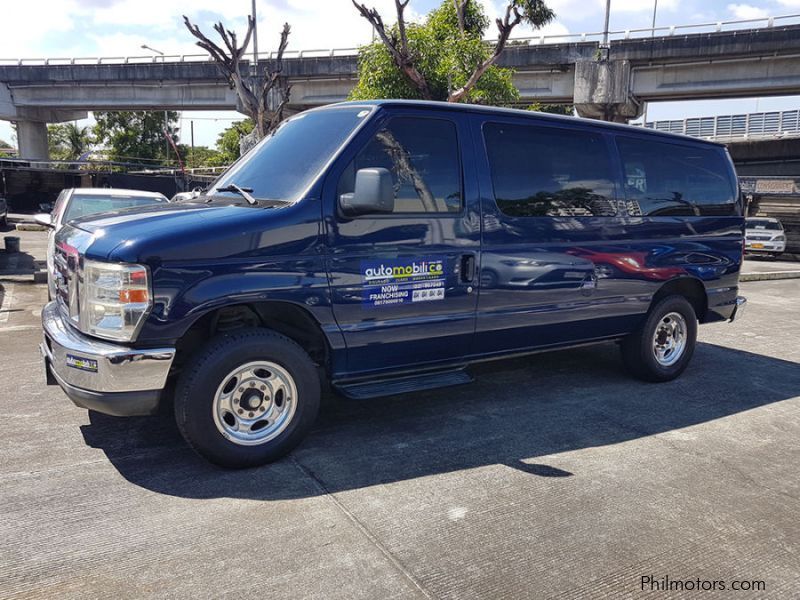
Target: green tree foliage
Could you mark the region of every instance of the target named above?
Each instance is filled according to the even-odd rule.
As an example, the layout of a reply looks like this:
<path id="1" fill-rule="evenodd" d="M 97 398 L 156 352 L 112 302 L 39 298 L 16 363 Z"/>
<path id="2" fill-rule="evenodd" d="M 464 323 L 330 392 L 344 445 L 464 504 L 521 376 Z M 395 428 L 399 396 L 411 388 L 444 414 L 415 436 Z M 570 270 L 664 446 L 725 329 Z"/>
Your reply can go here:
<path id="1" fill-rule="evenodd" d="M 76 160 L 83 154 L 90 150 L 93 140 L 89 127 L 81 127 L 74 123 L 61 123 L 48 125 L 48 141 L 50 156 L 56 160 Z"/>
<path id="2" fill-rule="evenodd" d="M 221 166 L 230 165 L 240 157 L 240 137 L 248 134 L 252 132 L 255 126 L 252 119 L 245 119 L 245 120 L 234 123 L 219 134 L 216 145 L 217 155 L 216 160 L 216 164 L 210 164 L 205 166 Z"/>
<path id="3" fill-rule="evenodd" d="M 512 70 L 499 67 L 495 63 L 506 44 L 511 31 L 517 24 L 525 21 L 539 28 L 553 18 L 553 12 L 540 0 L 510 0 L 504 18 L 497 21 L 500 36 L 494 48 L 484 42 L 490 23 L 478 0 L 445 0 L 420 23 L 406 23 L 402 15 L 408 0 L 398 6 L 398 22 L 387 29 L 377 12 L 355 2 L 357 10 L 376 28 L 380 39 L 359 51 L 359 81 L 349 97 L 354 100 L 383 98 L 426 99 L 500 105 L 518 101 L 519 94 L 512 82 Z"/>
<path id="4" fill-rule="evenodd" d="M 574 116 L 575 110 L 573 105 L 549 104 L 543 104 L 537 102 L 529 106 L 527 110 L 531 111 L 562 115 L 570 116 Z"/>
<path id="5" fill-rule="evenodd" d="M 180 146 L 181 152 L 186 168 L 195 168 L 213 166 L 221 166 L 225 163 L 222 162 L 218 151 L 204 146 L 195 146 L 193 149 L 187 146 Z"/>
<path id="6" fill-rule="evenodd" d="M 466 35 L 461 35 L 455 8 L 451 0 L 444 0 L 441 6 L 430 13 L 423 24 L 409 23 L 406 27 L 409 49 L 416 58 L 415 65 L 427 82 L 434 99 L 444 101 L 448 99 L 450 91 L 465 84 L 478 63 L 489 56 L 490 49 L 481 42 L 489 22 L 478 2 L 470 2 L 466 11 Z M 359 81 L 349 97 L 354 100 L 384 98 L 423 99 L 421 92 L 395 64 L 390 52 L 382 42 L 377 41 L 359 50 Z M 519 95 L 511 80 L 511 70 L 491 65 L 467 96 L 468 102 L 490 104 L 504 104 L 518 100 Z M 397 35 L 397 24 L 391 28 L 391 35 Z"/>
<path id="7" fill-rule="evenodd" d="M 156 162 L 169 165 L 176 165 L 176 158 L 172 148 L 167 152 L 164 134 L 165 124 L 165 114 L 161 111 L 152 112 L 140 111 L 115 111 L 111 112 L 98 112 L 94 115 L 97 122 L 93 129 L 98 143 L 106 148 L 109 160 L 124 162 L 143 162 L 150 165 Z M 178 136 L 178 112 L 168 111 L 166 119 L 166 127 L 171 137 L 177 142 Z"/>

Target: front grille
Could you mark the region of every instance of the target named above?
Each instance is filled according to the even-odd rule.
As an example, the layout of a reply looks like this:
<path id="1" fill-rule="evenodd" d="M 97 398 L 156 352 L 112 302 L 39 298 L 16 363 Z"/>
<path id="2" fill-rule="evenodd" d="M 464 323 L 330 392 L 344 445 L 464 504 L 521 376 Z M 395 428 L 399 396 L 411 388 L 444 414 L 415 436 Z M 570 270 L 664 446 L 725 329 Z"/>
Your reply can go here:
<path id="1" fill-rule="evenodd" d="M 750 235 L 746 237 L 747 241 L 769 241 L 773 238 L 771 236 L 757 235 Z"/>
<path id="2" fill-rule="evenodd" d="M 78 320 L 79 308 L 78 285 L 78 276 L 79 254 L 77 250 L 65 244 L 56 244 L 54 255 L 54 272 L 56 300 L 63 316 L 75 322 Z"/>

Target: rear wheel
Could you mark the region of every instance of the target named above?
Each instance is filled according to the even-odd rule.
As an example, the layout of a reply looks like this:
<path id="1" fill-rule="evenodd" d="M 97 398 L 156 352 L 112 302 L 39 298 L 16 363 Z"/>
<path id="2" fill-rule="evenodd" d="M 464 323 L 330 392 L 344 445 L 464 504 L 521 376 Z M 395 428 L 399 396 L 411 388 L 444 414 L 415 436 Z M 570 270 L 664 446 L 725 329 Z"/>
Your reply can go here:
<path id="1" fill-rule="evenodd" d="M 650 311 L 646 319 L 636 331 L 623 340 L 621 348 L 625 366 L 636 377 L 647 381 L 662 382 L 671 380 L 679 376 L 687 368 L 695 348 L 697 333 L 697 318 L 691 303 L 683 296 L 674 295 L 665 298 L 657 303 Z"/>
<path id="2" fill-rule="evenodd" d="M 285 455 L 303 439 L 313 424 L 319 408 L 320 384 L 316 368 L 307 353 L 293 341 L 273 331 L 256 329 L 224 335 L 209 342 L 189 363 L 179 379 L 175 397 L 175 416 L 179 429 L 192 448 L 211 462 L 229 468 L 251 467 L 271 462 Z"/>

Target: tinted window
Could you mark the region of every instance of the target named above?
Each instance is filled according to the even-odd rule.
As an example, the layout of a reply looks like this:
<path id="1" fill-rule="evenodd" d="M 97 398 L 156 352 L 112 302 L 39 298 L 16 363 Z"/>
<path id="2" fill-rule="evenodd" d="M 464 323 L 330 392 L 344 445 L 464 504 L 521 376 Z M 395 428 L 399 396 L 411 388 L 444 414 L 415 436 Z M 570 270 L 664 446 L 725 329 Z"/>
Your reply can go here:
<path id="1" fill-rule="evenodd" d="M 737 212 L 734 191 L 726 162 L 721 151 L 709 148 L 619 137 L 617 141 L 624 167 L 626 196 L 629 213 L 636 215 L 669 216 L 733 215 Z"/>
<path id="2" fill-rule="evenodd" d="M 166 202 L 166 199 L 159 199 L 158 197 L 146 196 L 129 196 L 88 194 L 82 195 L 76 192 L 73 195 L 67 207 L 66 213 L 64 217 L 64 222 L 90 215 L 111 211 L 141 206 L 145 206 L 157 203 Z"/>
<path id="3" fill-rule="evenodd" d="M 461 181 L 457 134 L 454 123 L 446 120 L 398 117 L 390 120 L 365 146 L 346 169 L 339 182 L 338 195 L 354 192 L 356 172 L 360 169 L 380 167 L 388 169 L 392 175 L 395 193 L 395 213 L 461 212 Z"/>
<path id="4" fill-rule="evenodd" d="M 752 219 L 748 218 L 746 221 L 746 229 L 778 230 L 776 231 L 782 230 L 782 226 L 780 222 L 772 221 L 764 219 Z"/>
<path id="5" fill-rule="evenodd" d="M 255 198 L 269 200 L 299 200 L 299 198 L 357 126 L 369 115 L 370 111 L 361 107 L 347 107 L 302 113 L 286 121 L 218 179 L 208 194 L 223 194 L 237 197 L 232 193 L 215 191 L 234 183 L 243 188 L 252 188 L 252 194 Z"/>
<path id="6" fill-rule="evenodd" d="M 509 216 L 520 217 L 551 216 L 612 216 L 616 214 L 614 198 L 614 177 L 605 142 L 601 135 L 589 132 L 543 127 L 490 123 L 484 125 L 484 134 L 496 200 L 501 211 Z"/>

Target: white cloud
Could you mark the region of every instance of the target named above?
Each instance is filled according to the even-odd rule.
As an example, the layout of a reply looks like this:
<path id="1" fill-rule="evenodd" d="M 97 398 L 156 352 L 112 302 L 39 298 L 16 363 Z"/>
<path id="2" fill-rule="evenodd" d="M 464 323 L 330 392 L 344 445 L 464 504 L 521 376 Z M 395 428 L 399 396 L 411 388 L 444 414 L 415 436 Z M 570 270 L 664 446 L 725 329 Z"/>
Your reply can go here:
<path id="1" fill-rule="evenodd" d="M 763 8 L 745 4 L 728 4 L 727 8 L 733 15 L 736 19 L 752 19 L 761 18 L 769 16 L 769 12 Z"/>
<path id="2" fill-rule="evenodd" d="M 520 24 L 513 31 L 511 38 L 538 37 L 543 35 L 548 36 L 557 36 L 569 34 L 569 30 L 559 19 L 559 15 L 568 3 L 576 2 L 581 0 L 551 0 L 547 3 L 556 13 L 556 20 L 540 29 L 534 30 L 531 26 L 524 23 Z M 495 24 L 495 19 L 502 16 L 507 4 L 505 0 L 479 0 L 483 6 L 484 11 L 489 17 L 491 21 L 489 28 L 486 33 L 487 39 L 495 39 L 498 34 L 497 28 Z M 558 39 L 547 40 L 553 42 L 558 42 Z"/>
<path id="3" fill-rule="evenodd" d="M 628 13 L 643 12 L 652 14 L 655 4 L 653 0 L 611 0 L 611 10 L 612 18 L 615 13 Z M 662 11 L 673 12 L 679 8 L 680 4 L 680 0 L 658 0 L 657 11 L 660 15 Z M 597 4 L 605 8 L 605 0 L 596 0 Z"/>
<path id="4" fill-rule="evenodd" d="M 288 22 L 292 27 L 289 49 L 323 49 L 355 47 L 371 42 L 372 37 L 372 28 L 366 20 L 362 18 L 349 0 L 326 0 L 322 2 L 310 2 L 306 0 L 288 0 L 279 6 L 265 0 L 259 0 L 258 8 L 259 34 L 259 50 L 274 50 L 277 46 L 280 30 L 284 22 Z M 395 0 L 367 0 L 367 6 L 377 8 L 387 26 L 396 21 Z M 406 8 L 405 16 L 408 21 L 421 20 L 422 16 L 413 10 L 413 3 Z"/>
<path id="5" fill-rule="evenodd" d="M 25 56 L 39 56 L 37 49 L 47 37 L 57 35 L 62 35 L 74 27 L 74 16 L 78 8 L 77 2 L 70 0 L 65 0 L 61 2 L 38 2 L 34 1 L 22 2 L 4 2 L 2 8 L 2 32 L 0 32 L 0 58 L 15 58 Z"/>

